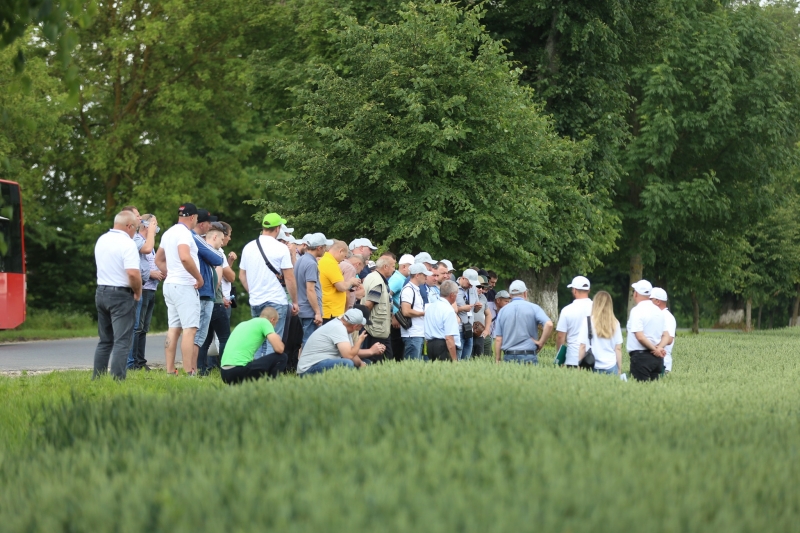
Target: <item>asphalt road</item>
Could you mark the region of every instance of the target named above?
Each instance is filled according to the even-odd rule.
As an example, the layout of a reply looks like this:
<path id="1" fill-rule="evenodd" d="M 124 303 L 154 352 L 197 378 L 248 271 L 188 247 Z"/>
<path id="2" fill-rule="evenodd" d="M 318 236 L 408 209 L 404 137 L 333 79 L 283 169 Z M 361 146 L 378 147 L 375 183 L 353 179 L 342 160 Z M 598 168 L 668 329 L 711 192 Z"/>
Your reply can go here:
<path id="1" fill-rule="evenodd" d="M 24 370 L 37 371 L 63 369 L 92 369 L 94 354 L 98 338 L 80 338 L 49 341 L 35 341 L 16 343 L 0 343 L 0 371 L 15 371 Z M 146 347 L 146 358 L 149 364 L 159 366 L 165 366 L 164 348 L 165 334 L 148 335 Z M 176 361 L 181 361 L 179 346 Z"/>

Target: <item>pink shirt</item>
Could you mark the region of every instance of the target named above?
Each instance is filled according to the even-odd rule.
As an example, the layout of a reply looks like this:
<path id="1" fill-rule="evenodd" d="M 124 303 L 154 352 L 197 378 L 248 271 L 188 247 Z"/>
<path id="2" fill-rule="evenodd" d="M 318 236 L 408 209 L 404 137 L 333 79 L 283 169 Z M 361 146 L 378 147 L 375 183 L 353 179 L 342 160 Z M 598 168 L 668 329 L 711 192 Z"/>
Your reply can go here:
<path id="1" fill-rule="evenodd" d="M 355 267 L 348 261 L 346 260 L 339 263 L 340 271 L 341 269 L 345 282 L 346 282 L 356 277 L 357 273 Z M 346 310 L 352 309 L 356 299 L 355 292 L 347 292 L 346 299 Z"/>

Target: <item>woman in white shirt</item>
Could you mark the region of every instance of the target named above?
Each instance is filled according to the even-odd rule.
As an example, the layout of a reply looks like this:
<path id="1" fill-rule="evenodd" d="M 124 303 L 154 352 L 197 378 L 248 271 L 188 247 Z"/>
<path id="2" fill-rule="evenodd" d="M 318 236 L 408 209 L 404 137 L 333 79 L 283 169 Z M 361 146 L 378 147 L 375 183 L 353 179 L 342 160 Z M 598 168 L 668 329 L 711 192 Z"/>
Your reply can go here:
<path id="1" fill-rule="evenodd" d="M 592 332 L 592 340 L 589 340 L 587 320 L 583 323 L 579 337 L 579 361 L 584 358 L 587 348 L 590 347 L 596 361 L 594 371 L 600 373 L 619 375 L 621 370 L 621 357 L 622 335 L 619 321 L 614 316 L 612 299 L 609 293 L 605 291 L 599 291 L 594 298 L 591 316 Z"/>

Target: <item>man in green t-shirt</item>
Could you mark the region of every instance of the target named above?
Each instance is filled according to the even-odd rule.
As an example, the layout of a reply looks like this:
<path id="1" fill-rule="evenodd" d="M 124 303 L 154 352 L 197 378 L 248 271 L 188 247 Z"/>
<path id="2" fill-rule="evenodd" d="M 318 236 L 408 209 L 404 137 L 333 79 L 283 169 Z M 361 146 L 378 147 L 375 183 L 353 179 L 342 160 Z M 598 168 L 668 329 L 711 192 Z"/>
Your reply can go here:
<path id="1" fill-rule="evenodd" d="M 259 316 L 239 324 L 232 332 L 227 342 L 221 363 L 221 375 L 223 382 L 231 385 L 240 383 L 248 379 L 258 379 L 266 374 L 273 378 L 285 369 L 287 362 L 287 356 L 283 353 L 284 345 L 280 335 L 276 333 L 274 327 L 277 323 L 279 318 L 277 311 L 271 307 L 265 307 Z M 254 358 L 256 354 L 261 354 L 260 348 L 266 339 L 271 345 L 275 352 L 258 358 Z"/>

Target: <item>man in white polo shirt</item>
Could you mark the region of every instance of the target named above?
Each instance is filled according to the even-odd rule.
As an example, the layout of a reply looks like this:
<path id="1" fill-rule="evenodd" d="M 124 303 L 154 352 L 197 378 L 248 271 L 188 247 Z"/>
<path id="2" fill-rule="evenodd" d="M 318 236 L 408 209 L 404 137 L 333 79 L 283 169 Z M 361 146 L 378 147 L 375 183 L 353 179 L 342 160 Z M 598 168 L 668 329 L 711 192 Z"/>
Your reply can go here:
<path id="1" fill-rule="evenodd" d="M 200 302 L 198 290 L 204 283 L 201 273 L 197 246 L 192 231 L 197 226 L 198 210 L 194 204 L 184 203 L 179 208 L 179 221 L 164 233 L 156 257 L 156 263 L 160 270 L 168 272 L 163 287 L 164 298 L 168 311 L 168 329 L 165 347 L 166 370 L 168 374 L 177 375 L 175 362 L 178 340 L 182 333 L 181 350 L 184 371 L 190 376 L 196 375 L 196 353 L 194 349 L 194 342 L 200 319 Z"/>
<path id="2" fill-rule="evenodd" d="M 258 317 L 264 308 L 273 307 L 278 313 L 278 321 L 274 328 L 276 333 L 283 338 L 288 312 L 296 316 L 299 310 L 295 276 L 289 248 L 277 240 L 282 225 L 287 221 L 276 213 L 269 213 L 262 219 L 262 233 L 257 239 L 250 242 L 243 249 L 240 264 L 239 278 L 244 288 L 249 294 L 249 301 L 252 317 Z M 256 354 L 256 359 L 275 352 L 272 345 L 266 340 L 262 345 L 262 351 Z M 287 297 L 287 290 L 293 303 L 290 309 Z"/>
<path id="3" fill-rule="evenodd" d="M 631 310 L 627 326 L 627 349 L 630 355 L 630 368 L 632 376 L 639 381 L 651 381 L 659 378 L 663 365 L 663 359 L 666 354 L 665 350 L 659 347 L 664 329 L 664 316 L 660 309 L 650 300 L 652 289 L 651 283 L 646 280 L 641 280 L 633 284 L 635 307 Z"/>
<path id="4" fill-rule="evenodd" d="M 661 311 L 664 317 L 664 332 L 659 346 L 664 348 L 666 355 L 664 358 L 664 366 L 666 373 L 671 372 L 672 368 L 672 351 L 674 344 L 674 340 L 676 333 L 676 319 L 667 307 L 668 298 L 665 289 L 658 287 L 654 287 L 651 292 L 651 300 Z"/>
<path id="5" fill-rule="evenodd" d="M 142 283 L 138 250 L 132 239 L 138 225 L 138 219 L 131 211 L 124 211 L 116 215 L 113 228 L 99 238 L 96 243 L 95 256 L 97 272 L 96 306 L 98 313 L 98 328 L 99 340 L 95 353 L 93 379 L 102 374 L 108 372 L 110 358 L 110 371 L 115 379 L 124 379 L 126 375 L 126 364 L 132 341 L 136 315 L 136 307 L 141 297 Z"/>
<path id="6" fill-rule="evenodd" d="M 424 303 L 419 289 L 426 281 L 429 271 L 424 264 L 416 263 L 409 267 L 410 281 L 401 289 L 401 313 L 410 319 L 410 329 L 401 328 L 401 335 L 404 345 L 404 359 L 422 360 L 423 345 L 425 340 L 424 321 Z"/>
<path id="7" fill-rule="evenodd" d="M 591 315 L 592 309 L 592 301 L 589 297 L 590 282 L 585 276 L 576 276 L 567 287 L 571 288 L 574 301 L 562 309 L 556 328 L 556 353 L 563 345 L 567 344 L 565 366 L 578 368 L 579 360 L 578 356 L 579 346 L 579 337 L 581 328 L 586 322 L 586 317 Z"/>

